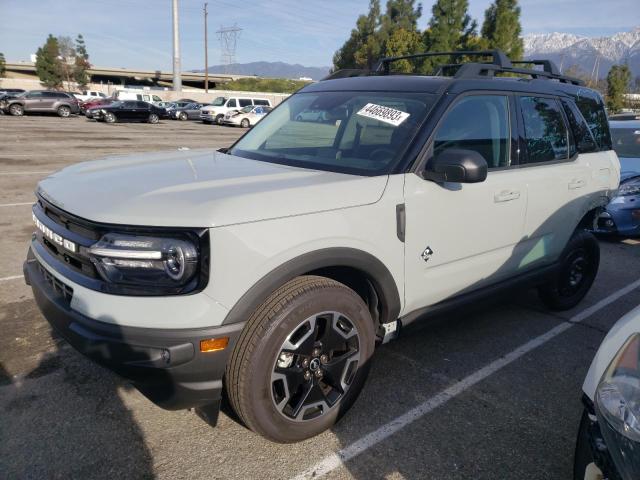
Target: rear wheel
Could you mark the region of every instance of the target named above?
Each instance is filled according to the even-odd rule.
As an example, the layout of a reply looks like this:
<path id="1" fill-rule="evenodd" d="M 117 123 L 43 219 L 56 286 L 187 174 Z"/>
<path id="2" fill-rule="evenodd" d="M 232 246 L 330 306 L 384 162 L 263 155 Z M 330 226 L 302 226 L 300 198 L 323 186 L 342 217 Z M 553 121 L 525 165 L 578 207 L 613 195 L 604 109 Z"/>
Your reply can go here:
<path id="1" fill-rule="evenodd" d="M 356 293 L 344 285 L 330 279 L 314 276 L 302 276 L 289 282 L 274 292 L 250 317 L 234 350 L 226 372 L 226 389 L 232 406 L 247 427 L 273 441 L 285 443 L 299 441 L 318 434 L 334 425 L 355 401 L 366 379 L 375 342 L 373 322 L 366 305 Z"/>
<path id="2" fill-rule="evenodd" d="M 57 114 L 61 117 L 65 118 L 70 116 L 71 112 L 71 110 L 68 106 L 64 105 L 61 106 L 57 108 Z"/>
<path id="3" fill-rule="evenodd" d="M 219 125 L 222 125 L 224 117 L 224 115 L 220 114 L 218 115 L 217 115 L 215 119 L 215 123 Z"/>
<path id="4" fill-rule="evenodd" d="M 241 126 L 244 128 L 249 128 L 250 126 L 250 121 L 247 119 L 243 119 L 241 122 Z"/>
<path id="5" fill-rule="evenodd" d="M 24 107 L 20 104 L 14 104 L 10 105 L 9 110 L 10 114 L 14 116 L 22 116 L 24 113 Z"/>
<path id="6" fill-rule="evenodd" d="M 155 124 L 157 124 L 159 121 L 159 117 L 157 114 L 153 113 L 151 113 L 148 118 L 148 123 Z"/>
<path id="7" fill-rule="evenodd" d="M 537 289 L 543 303 L 552 310 L 567 310 L 576 306 L 588 292 L 594 281 L 599 267 L 600 253 L 598 241 L 591 233 L 584 230 L 576 230 L 567 245 L 561 257 L 559 269 L 554 276 L 548 282 Z"/>
<path id="8" fill-rule="evenodd" d="M 106 112 L 104 115 L 104 119 L 106 123 L 115 123 L 117 120 L 116 116 L 111 112 Z"/>

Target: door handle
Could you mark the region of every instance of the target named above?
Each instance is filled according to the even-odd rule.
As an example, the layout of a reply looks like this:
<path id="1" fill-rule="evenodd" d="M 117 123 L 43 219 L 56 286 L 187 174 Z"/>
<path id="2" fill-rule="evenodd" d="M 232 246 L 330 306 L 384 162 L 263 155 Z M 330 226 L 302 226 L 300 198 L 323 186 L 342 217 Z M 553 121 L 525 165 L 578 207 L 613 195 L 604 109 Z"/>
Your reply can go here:
<path id="1" fill-rule="evenodd" d="M 586 181 L 583 179 L 573 179 L 569 182 L 568 187 L 570 189 L 578 189 L 583 187 L 586 185 Z"/>
<path id="2" fill-rule="evenodd" d="M 518 199 L 520 196 L 520 192 L 515 190 L 504 190 L 499 192 L 494 195 L 494 203 L 498 203 L 510 201 Z"/>

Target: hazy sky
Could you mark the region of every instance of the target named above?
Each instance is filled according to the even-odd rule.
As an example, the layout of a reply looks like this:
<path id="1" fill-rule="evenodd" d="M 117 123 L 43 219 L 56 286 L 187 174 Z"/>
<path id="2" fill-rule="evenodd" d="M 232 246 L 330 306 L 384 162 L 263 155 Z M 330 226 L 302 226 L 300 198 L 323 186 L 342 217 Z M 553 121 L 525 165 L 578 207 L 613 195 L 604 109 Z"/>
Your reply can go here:
<path id="1" fill-rule="evenodd" d="M 8 60 L 27 60 L 45 40 L 47 34 L 75 36 L 80 32 L 84 35 L 93 64 L 103 66 L 171 70 L 171 0 L 0 0 L 0 50 Z M 236 59 L 241 63 L 260 60 L 298 63 L 308 66 L 330 66 L 333 53 L 348 37 L 358 15 L 367 11 L 368 0 L 209 0 L 209 65 L 220 64 L 220 46 L 215 32 L 221 26 L 237 25 L 243 29 L 238 40 Z M 523 33 L 541 33 L 559 31 L 592 36 L 608 35 L 640 25 L 639 0 L 521 0 Z M 182 64 L 184 70 L 204 68 L 202 0 L 180 0 L 180 16 Z M 470 0 L 470 14 L 481 23 L 484 11 L 491 0 Z M 429 20 L 433 1 L 424 0 L 420 27 L 424 28 Z"/>

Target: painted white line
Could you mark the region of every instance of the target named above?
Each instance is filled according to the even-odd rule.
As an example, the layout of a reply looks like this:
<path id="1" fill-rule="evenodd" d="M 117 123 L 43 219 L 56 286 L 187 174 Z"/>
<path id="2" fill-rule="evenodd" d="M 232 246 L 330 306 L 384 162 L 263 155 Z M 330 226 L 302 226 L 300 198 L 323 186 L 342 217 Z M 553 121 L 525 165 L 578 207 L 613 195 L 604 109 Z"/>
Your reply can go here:
<path id="1" fill-rule="evenodd" d="M 21 172 L 0 172 L 0 175 L 8 175 L 6 176 L 15 175 L 22 175 L 43 174 L 49 174 L 54 172 L 52 171 L 23 171 Z"/>
<path id="2" fill-rule="evenodd" d="M 570 318 L 567 322 L 560 324 L 547 332 L 533 339 L 500 358 L 490 363 L 410 410 L 335 453 L 330 455 L 296 476 L 292 480 L 316 479 L 338 468 L 348 461 L 422 417 L 518 359 L 556 337 L 633 290 L 640 287 L 639 279 Z"/>
<path id="3" fill-rule="evenodd" d="M 34 202 L 22 202 L 20 203 L 16 203 L 0 204 L 0 208 L 5 207 L 12 207 L 29 205 L 33 205 Z"/>
<path id="4" fill-rule="evenodd" d="M 16 280 L 24 278 L 23 275 L 14 275 L 16 276 L 12 276 L 0 278 L 0 282 L 7 281 Z"/>

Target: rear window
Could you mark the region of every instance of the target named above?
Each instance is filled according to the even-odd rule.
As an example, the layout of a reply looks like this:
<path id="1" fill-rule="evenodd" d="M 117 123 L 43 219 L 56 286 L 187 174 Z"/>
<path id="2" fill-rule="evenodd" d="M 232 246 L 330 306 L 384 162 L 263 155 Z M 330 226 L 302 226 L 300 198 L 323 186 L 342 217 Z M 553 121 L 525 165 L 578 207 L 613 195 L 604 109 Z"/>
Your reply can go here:
<path id="1" fill-rule="evenodd" d="M 252 159 L 306 168 L 364 175 L 377 175 L 385 173 L 399 160 L 426 116 L 433 102 L 433 95 L 419 93 L 346 91 L 342 92 L 317 92 L 296 94 L 289 98 L 254 127 L 231 149 L 230 154 Z"/>
<path id="2" fill-rule="evenodd" d="M 598 93 L 592 90 L 582 88 L 574 95 L 572 95 L 576 105 L 587 123 L 600 150 L 612 150 L 612 145 L 608 121 L 602 98 Z"/>
<path id="3" fill-rule="evenodd" d="M 242 107 L 251 106 L 252 104 L 252 103 L 251 99 L 239 99 L 239 106 Z"/>
<path id="4" fill-rule="evenodd" d="M 523 96 L 519 98 L 525 130 L 526 142 L 528 155 L 527 164 L 565 160 L 569 158 L 569 149 L 568 132 L 558 103 L 554 98 Z"/>
<path id="5" fill-rule="evenodd" d="M 569 122 L 569 126 L 572 132 L 574 140 L 574 145 L 572 145 L 572 149 L 571 156 L 574 152 L 574 147 L 578 153 L 588 153 L 598 151 L 598 146 L 584 118 L 575 104 L 571 101 L 566 99 L 562 99 L 561 102 L 568 120 Z"/>
<path id="6" fill-rule="evenodd" d="M 253 102 L 254 105 L 270 106 L 270 105 L 269 101 L 260 99 L 254 99 Z"/>

